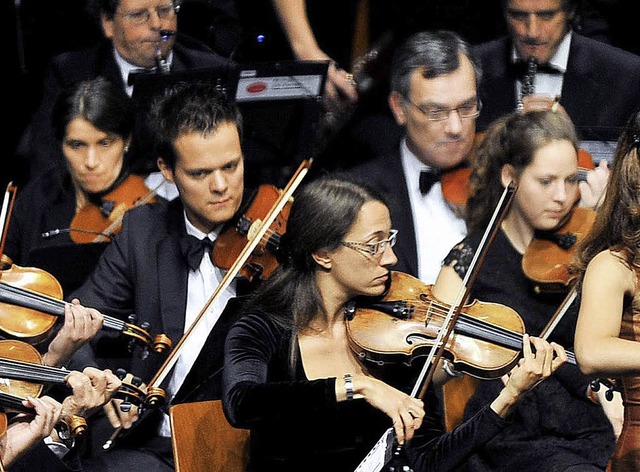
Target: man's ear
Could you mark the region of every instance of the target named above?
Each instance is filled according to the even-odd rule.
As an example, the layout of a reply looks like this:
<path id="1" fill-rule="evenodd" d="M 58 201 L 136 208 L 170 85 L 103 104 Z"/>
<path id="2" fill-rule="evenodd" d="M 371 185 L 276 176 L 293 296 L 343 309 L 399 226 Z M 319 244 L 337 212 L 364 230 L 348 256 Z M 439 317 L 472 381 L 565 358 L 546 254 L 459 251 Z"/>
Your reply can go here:
<path id="1" fill-rule="evenodd" d="M 317 264 L 321 267 L 327 270 L 331 269 L 332 263 L 332 258 L 328 250 L 320 250 L 312 254 L 312 257 Z"/>
<path id="2" fill-rule="evenodd" d="M 114 35 L 113 30 L 113 19 L 108 19 L 106 15 L 102 14 L 100 17 L 101 26 L 103 31 L 104 36 L 108 39 L 112 39 Z"/>
<path id="3" fill-rule="evenodd" d="M 174 174 L 173 170 L 162 158 L 158 158 L 157 161 L 157 165 L 165 180 L 171 183 L 174 183 Z"/>
<path id="4" fill-rule="evenodd" d="M 403 126 L 407 123 L 403 101 L 404 101 L 401 95 L 397 91 L 392 91 L 389 95 L 388 100 L 389 106 L 391 110 L 398 125 Z"/>

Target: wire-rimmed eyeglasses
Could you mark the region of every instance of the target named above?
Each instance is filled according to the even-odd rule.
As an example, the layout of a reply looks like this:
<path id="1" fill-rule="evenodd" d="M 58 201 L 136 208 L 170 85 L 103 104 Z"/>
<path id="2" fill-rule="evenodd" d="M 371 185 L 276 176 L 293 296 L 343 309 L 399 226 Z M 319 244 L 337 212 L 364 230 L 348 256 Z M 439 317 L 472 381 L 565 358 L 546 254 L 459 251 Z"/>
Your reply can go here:
<path id="1" fill-rule="evenodd" d="M 134 11 L 122 12 L 120 15 L 135 24 L 141 25 L 150 21 L 153 10 L 161 20 L 171 19 L 171 18 L 175 17 L 180 8 L 178 4 L 172 2 L 167 4 L 158 6 L 154 8 L 135 10 Z"/>
<path id="2" fill-rule="evenodd" d="M 386 251 L 387 247 L 393 247 L 395 244 L 398 231 L 392 228 L 388 238 L 374 243 L 355 242 L 347 241 L 342 241 L 341 244 L 346 247 L 359 251 L 371 257 L 376 258 L 381 256 Z"/>
<path id="3" fill-rule="evenodd" d="M 407 98 L 403 99 L 423 114 L 429 121 L 433 121 L 435 122 L 447 120 L 452 112 L 456 111 L 461 119 L 471 119 L 479 116 L 482 106 L 480 99 L 476 99 L 464 103 L 456 107 L 452 108 L 431 107 L 427 108 L 417 105 Z"/>

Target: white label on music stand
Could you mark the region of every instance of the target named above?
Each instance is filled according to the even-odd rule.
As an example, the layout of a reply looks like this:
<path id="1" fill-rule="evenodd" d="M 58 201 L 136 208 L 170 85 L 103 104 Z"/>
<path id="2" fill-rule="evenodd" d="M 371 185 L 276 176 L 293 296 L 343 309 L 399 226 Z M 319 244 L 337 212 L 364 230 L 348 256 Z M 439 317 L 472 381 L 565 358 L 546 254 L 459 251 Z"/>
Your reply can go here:
<path id="1" fill-rule="evenodd" d="M 314 98 L 320 95 L 321 91 L 320 88 L 322 81 L 322 75 L 298 75 L 282 76 L 260 77 L 243 77 L 239 78 L 236 94 L 236 102 L 271 100 L 305 98 Z"/>
<path id="2" fill-rule="evenodd" d="M 389 428 L 383 435 L 380 440 L 376 443 L 372 449 L 358 466 L 354 472 L 377 472 L 381 471 L 385 464 L 388 463 L 391 457 L 393 442 L 394 444 L 394 432 L 393 428 Z"/>

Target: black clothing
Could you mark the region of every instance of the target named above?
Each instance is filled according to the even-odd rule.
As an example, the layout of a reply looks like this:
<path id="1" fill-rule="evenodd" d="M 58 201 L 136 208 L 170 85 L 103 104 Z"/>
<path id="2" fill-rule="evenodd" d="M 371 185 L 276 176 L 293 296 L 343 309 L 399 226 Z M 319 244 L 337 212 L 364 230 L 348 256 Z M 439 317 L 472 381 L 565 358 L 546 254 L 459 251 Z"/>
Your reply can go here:
<path id="1" fill-rule="evenodd" d="M 231 328 L 225 346 L 225 361 L 223 377 L 223 403 L 226 415 L 233 426 L 251 429 L 249 471 L 313 471 L 352 472 L 391 424 L 387 416 L 362 400 L 337 402 L 335 395 L 335 378 L 310 380 L 306 377 L 298 349 L 296 366 L 293 373 L 289 370 L 291 330 L 275 323 L 271 317 L 251 312 L 239 319 Z M 443 434 L 440 418 L 432 413 L 438 411 L 434 389 L 429 388 L 424 398 L 427 415 L 419 433 L 405 450 L 416 471 L 450 471 L 467 457 L 473 449 L 493 436 L 507 423 L 487 406 L 470 421 L 450 433 Z"/>
<path id="2" fill-rule="evenodd" d="M 520 401 L 509 417 L 511 424 L 481 448 L 469 461 L 468 470 L 473 472 L 496 471 L 563 471 L 571 465 L 594 465 L 604 470 L 616 444 L 613 430 L 600 405 L 593 404 L 586 396 L 589 381 L 575 365 L 565 364 L 551 377 L 539 384 Z M 491 246 L 470 294 L 472 299 L 498 303 L 513 308 L 523 319 L 527 333 L 534 335 L 540 334 L 562 300 L 532 295 L 531 285 L 522 270 L 522 255 L 515 250 L 501 230 Z M 445 261 L 445 265 L 455 264 L 456 271 L 462 278 L 481 239 L 482 234 L 472 234 L 453 249 Z M 502 380 L 483 381 L 466 405 L 465 418 L 470 418 L 492 401 L 502 388 Z M 548 339 L 557 342 L 567 349 L 572 348 L 578 306 L 574 303 Z"/>

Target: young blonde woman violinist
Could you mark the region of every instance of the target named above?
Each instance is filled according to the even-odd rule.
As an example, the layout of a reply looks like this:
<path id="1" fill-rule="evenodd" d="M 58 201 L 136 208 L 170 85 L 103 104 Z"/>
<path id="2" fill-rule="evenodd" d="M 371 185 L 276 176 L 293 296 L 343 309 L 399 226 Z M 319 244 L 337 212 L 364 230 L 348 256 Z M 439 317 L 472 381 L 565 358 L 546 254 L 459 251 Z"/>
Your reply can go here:
<path id="1" fill-rule="evenodd" d="M 640 470 L 640 434 L 638 430 L 640 391 L 640 341 L 638 331 L 640 324 L 640 233 L 640 114 L 636 113 L 630 119 L 618 142 L 614 158 L 610 180 L 604 201 L 597 214 L 592 230 L 584 239 L 576 255 L 575 267 L 580 277 L 581 301 L 575 337 L 575 354 L 581 370 L 588 375 L 622 377 L 624 416 L 623 428 L 608 470 L 615 472 Z"/>
<path id="2" fill-rule="evenodd" d="M 471 180 L 471 191 L 466 211 L 468 236 L 450 252 L 444 262 L 433 292 L 435 296 L 445 302 L 455 299 L 470 263 L 503 189 L 511 182 L 517 185 L 517 190 L 499 231 L 489 250 L 470 293 L 470 299 L 499 303 L 513 308 L 523 320 L 527 332 L 537 336 L 541 333 L 565 296 L 535 295 L 522 267 L 523 255 L 536 235 L 557 229 L 571 213 L 575 206 L 578 189 L 578 145 L 574 126 L 564 113 L 543 110 L 511 114 L 497 121 L 488 129 L 475 159 Z M 513 412 L 509 426 L 476 452 L 467 465 L 470 471 L 508 470 L 603 471 L 615 444 L 614 431 L 602 408 L 588 398 L 590 379 L 580 374 L 577 366 L 567 364 L 532 392 Z M 502 380 L 482 381 L 466 405 L 465 418 L 470 417 L 494 399 L 503 386 Z M 568 348 L 572 347 L 577 308 L 575 303 L 548 338 Z"/>
<path id="3" fill-rule="evenodd" d="M 371 189 L 342 178 L 324 177 L 308 184 L 296 195 L 281 244 L 282 250 L 281 264 L 253 295 L 240 319 L 232 327 L 226 340 L 223 385 L 223 403 L 226 414 L 232 425 L 251 430 L 249 471 L 354 471 L 384 432 L 393 425 L 398 442 L 406 444 L 407 460 L 415 471 L 451 471 L 475 449 L 506 425 L 504 418 L 522 394 L 556 370 L 567 357 L 562 348 L 537 338 L 525 338 L 524 359 L 495 400 L 470 421 L 450 433 L 442 434 L 437 397 L 431 385 L 422 401 L 374 376 L 350 348 L 344 306 L 356 296 L 378 296 L 383 294 L 390 279 L 389 267 L 397 261 L 392 248 L 398 235 L 392 228 L 389 209 L 380 196 Z M 395 372 L 392 376 L 402 385 L 410 383 Z M 393 370 L 403 370 L 399 364 Z"/>

